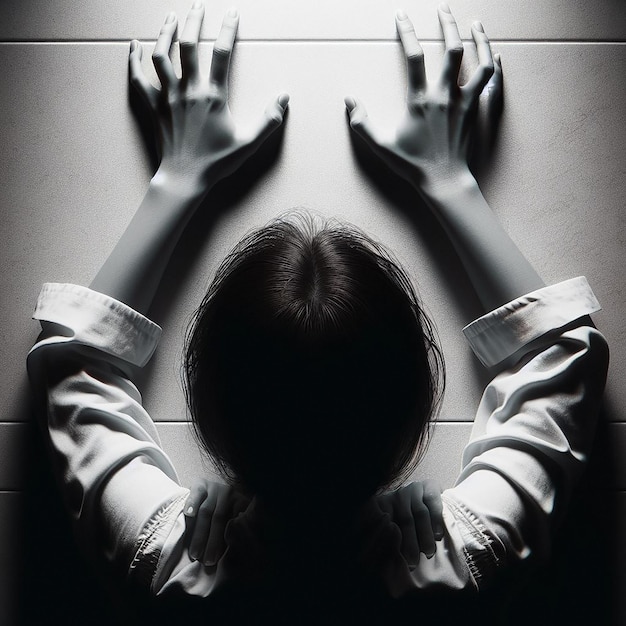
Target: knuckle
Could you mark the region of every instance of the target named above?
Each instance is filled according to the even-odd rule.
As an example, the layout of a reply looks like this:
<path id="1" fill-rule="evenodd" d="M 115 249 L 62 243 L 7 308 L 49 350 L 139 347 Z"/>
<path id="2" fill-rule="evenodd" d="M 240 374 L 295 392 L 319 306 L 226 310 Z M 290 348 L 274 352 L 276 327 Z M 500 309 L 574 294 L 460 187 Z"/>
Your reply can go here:
<path id="1" fill-rule="evenodd" d="M 420 524 L 426 522 L 430 520 L 430 513 L 426 507 L 419 507 L 414 510 L 413 515 L 416 522 Z"/>
<path id="2" fill-rule="evenodd" d="M 407 106 L 408 109 L 411 114 L 422 115 L 429 107 L 429 103 L 425 102 L 421 99 L 412 99 L 408 101 Z"/>
<path id="3" fill-rule="evenodd" d="M 391 523 L 388 527 L 387 532 L 391 542 L 397 545 L 401 544 L 402 538 L 402 533 L 399 526 L 397 524 Z"/>
<path id="4" fill-rule="evenodd" d="M 184 99 L 185 104 L 192 107 L 203 100 L 203 99 L 198 93 L 195 89 L 189 88 L 185 90 Z"/>
<path id="5" fill-rule="evenodd" d="M 207 100 L 210 105 L 211 110 L 215 110 L 220 109 L 226 105 L 226 99 L 224 95 L 220 93 L 212 93 L 208 96 Z"/>
<path id="6" fill-rule="evenodd" d="M 198 511 L 204 515 L 213 515 L 214 511 L 214 508 L 213 503 L 208 500 L 204 500 L 201 504 Z"/>
<path id="7" fill-rule="evenodd" d="M 440 493 L 441 489 L 439 484 L 437 480 L 433 479 L 426 479 L 424 482 L 424 488 L 426 492 L 427 492 L 434 493 L 432 492 Z"/>

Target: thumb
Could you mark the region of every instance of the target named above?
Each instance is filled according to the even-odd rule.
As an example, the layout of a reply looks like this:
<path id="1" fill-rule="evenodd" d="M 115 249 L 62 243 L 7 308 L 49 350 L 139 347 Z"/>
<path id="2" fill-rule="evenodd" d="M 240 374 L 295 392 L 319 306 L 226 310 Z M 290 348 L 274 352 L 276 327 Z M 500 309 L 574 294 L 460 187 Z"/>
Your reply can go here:
<path id="1" fill-rule="evenodd" d="M 366 110 L 360 101 L 351 96 L 346 96 L 344 100 L 349 117 L 349 121 L 351 128 L 369 144 L 373 147 L 382 146 L 382 141 L 373 127 L 369 118 Z"/>
<path id="2" fill-rule="evenodd" d="M 269 103 L 260 121 L 255 129 L 254 129 L 248 142 L 249 146 L 255 151 L 276 129 L 282 125 L 284 119 L 284 115 L 289 102 L 289 94 L 283 93 Z"/>

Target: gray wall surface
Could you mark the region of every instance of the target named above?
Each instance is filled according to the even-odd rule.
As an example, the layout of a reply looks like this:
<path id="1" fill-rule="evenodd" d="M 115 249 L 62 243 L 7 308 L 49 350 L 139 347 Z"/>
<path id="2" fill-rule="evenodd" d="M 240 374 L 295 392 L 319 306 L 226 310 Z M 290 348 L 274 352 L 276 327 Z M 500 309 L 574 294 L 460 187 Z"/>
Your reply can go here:
<path id="1" fill-rule="evenodd" d="M 272 96 L 286 90 L 291 95 L 290 110 L 276 161 L 251 180 L 224 181 L 213 195 L 217 218 L 201 218 L 195 226 L 213 222 L 207 235 L 191 228 L 166 277 L 152 317 L 164 327 L 163 340 L 146 374 L 141 392 L 184 484 L 207 469 L 191 439 L 178 375 L 184 328 L 221 258 L 243 234 L 288 208 L 302 207 L 353 222 L 392 248 L 413 277 L 438 328 L 446 357 L 449 383 L 439 425 L 427 456 L 415 477 L 438 477 L 444 487 L 453 484 L 486 376 L 463 340 L 461 328 L 479 314 L 478 304 L 449 245 L 432 219 L 419 220 L 410 190 L 352 144 L 342 98 L 349 93 L 362 98 L 372 118 L 383 124 L 401 111 L 405 86 L 404 63 L 393 22 L 396 2 L 240 0 L 241 25 L 231 73 L 231 107 L 238 122 L 252 122 Z M 18 578 L 33 566 L 29 559 L 42 558 L 41 579 L 57 575 L 54 561 L 27 548 L 35 526 L 43 535 L 33 545 L 55 544 L 56 537 L 44 537 L 52 503 L 31 496 L 43 492 L 33 468 L 45 473 L 30 414 L 24 363 L 39 328 L 30 318 L 41 282 L 89 283 L 139 205 L 152 171 L 138 125 L 129 106 L 127 70 L 128 40 L 143 39 L 145 71 L 156 81 L 148 55 L 165 15 L 173 8 L 182 21 L 191 3 L 174 0 L 125 2 L 4 0 L 0 6 L 0 212 L 0 275 L 2 324 L 0 408 L 0 624 L 18 624 Z M 477 62 L 469 38 L 470 22 L 481 19 L 496 51 L 501 53 L 505 79 L 505 107 L 495 152 L 478 176 L 484 194 L 514 240 L 548 283 L 585 274 L 604 308 L 593 318 L 610 343 L 612 358 L 602 425 L 584 502 L 593 504 L 588 532 L 604 538 L 586 548 L 606 551 L 599 580 L 616 621 L 626 622 L 626 606 L 617 592 L 626 588 L 626 515 L 626 338 L 623 314 L 626 307 L 626 166 L 623 154 L 626 143 L 626 3 L 618 0 L 543 0 L 531 3 L 509 0 L 450 3 L 466 43 L 465 76 Z M 443 51 L 434 0 L 404 3 L 424 47 L 428 72 L 436 73 Z M 208 69 L 212 42 L 230 2 L 207 0 L 200 59 Z"/>

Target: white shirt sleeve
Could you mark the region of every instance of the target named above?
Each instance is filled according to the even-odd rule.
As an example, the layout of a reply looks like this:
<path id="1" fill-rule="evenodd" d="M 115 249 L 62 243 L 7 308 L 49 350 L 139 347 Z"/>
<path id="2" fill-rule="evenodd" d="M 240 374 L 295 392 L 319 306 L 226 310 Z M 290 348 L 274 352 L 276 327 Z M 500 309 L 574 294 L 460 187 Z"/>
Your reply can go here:
<path id="1" fill-rule="evenodd" d="M 140 393 L 131 380 L 133 368 L 146 364 L 157 346 L 161 330 L 157 325 L 122 303 L 84 287 L 68 284 L 47 283 L 43 286 L 33 317 L 41 321 L 42 333 L 27 357 L 28 372 L 40 411 L 47 419 L 44 426 L 48 433 L 53 460 L 77 531 L 86 545 L 97 547 L 110 561 L 122 567 L 146 565 L 139 562 L 153 557 L 154 533 L 145 533 L 149 521 L 173 509 L 181 510 L 188 491 L 179 485 L 175 469 L 160 445 L 158 434 L 153 422 L 142 406 Z"/>
<path id="2" fill-rule="evenodd" d="M 580 277 L 535 291 L 504 305 L 473 322 L 463 330 L 477 356 L 487 366 L 497 366 L 500 371 L 486 388 L 478 408 L 470 440 L 463 453 L 462 470 L 455 486 L 442 493 L 445 533 L 432 559 L 422 559 L 412 572 L 403 566 L 398 554 L 387 578 L 388 591 L 394 596 L 401 596 L 413 589 L 437 588 L 478 590 L 489 584 L 503 567 L 510 568 L 533 557 L 545 558 L 549 551 L 551 532 L 564 510 L 591 448 L 608 366 L 608 352 L 605 340 L 585 316 L 600 308 L 585 278 Z"/>
<path id="3" fill-rule="evenodd" d="M 475 521 L 474 528 L 480 529 L 491 549 L 467 556 L 474 583 L 479 588 L 499 566 L 534 557 L 544 558 L 549 554 L 551 533 L 564 512 L 591 449 L 608 367 L 608 349 L 603 337 L 584 316 L 600 308 L 586 280 L 579 277 L 528 294 L 489 313 L 466 327 L 464 332 L 478 358 L 486 365 L 508 364 L 485 389 L 477 411 L 470 440 L 463 453 L 462 470 L 455 487 L 444 492 L 444 500 L 456 519 L 471 514 Z"/>

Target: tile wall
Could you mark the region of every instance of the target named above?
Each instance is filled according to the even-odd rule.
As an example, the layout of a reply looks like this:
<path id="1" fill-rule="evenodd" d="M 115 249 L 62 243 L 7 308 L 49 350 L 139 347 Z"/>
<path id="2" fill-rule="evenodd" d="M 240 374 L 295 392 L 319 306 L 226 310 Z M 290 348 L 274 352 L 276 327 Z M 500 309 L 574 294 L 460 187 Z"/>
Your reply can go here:
<path id="1" fill-rule="evenodd" d="M 81 559 L 64 524 L 30 416 L 24 361 L 38 330 L 29 317 L 42 281 L 89 283 L 138 206 L 152 171 L 139 128 L 129 105 L 127 74 L 128 40 L 139 37 L 145 44 L 145 70 L 153 76 L 148 55 L 165 14 L 173 8 L 182 20 L 189 4 L 178 0 L 136 1 L 4 0 L 0 5 L 0 218 L 0 294 L 3 374 L 0 385 L 0 582 L 0 624 L 17 624 L 36 615 L 65 615 L 71 624 L 79 611 L 93 611 L 90 620 L 104 619 L 99 597 L 77 600 L 67 585 L 78 584 Z M 163 340 L 142 385 L 146 406 L 158 424 L 163 443 L 186 483 L 204 468 L 189 433 L 178 376 L 184 326 L 221 257 L 247 231 L 286 209 L 301 207 L 354 222 L 392 248 L 412 274 L 438 327 L 447 360 L 449 384 L 440 422 L 420 477 L 439 477 L 444 487 L 453 483 L 481 389 L 487 379 L 463 341 L 460 329 L 480 312 L 466 281 L 459 281 L 460 265 L 431 219 L 415 220 L 416 204 L 409 189 L 382 170 L 349 136 L 342 96 L 356 94 L 367 104 L 371 117 L 385 124 L 402 110 L 405 68 L 392 20 L 397 2 L 344 0 L 309 2 L 240 0 L 240 35 L 233 60 L 230 97 L 234 116 L 243 124 L 252 122 L 274 94 L 291 93 L 290 113 L 274 161 L 248 180 L 225 182 L 213 197 L 219 218 L 198 220 L 175 257 L 152 316 L 164 326 Z M 612 360 L 604 413 L 591 471 L 578 499 L 588 515 L 577 550 L 595 550 L 599 557 L 582 563 L 599 568 L 577 615 L 583 617 L 596 601 L 611 607 L 596 615 L 625 621 L 626 543 L 621 528 L 626 527 L 626 337 L 622 311 L 626 308 L 625 127 L 626 5 L 620 0 L 543 0 L 527 4 L 513 0 L 450 2 L 466 41 L 465 76 L 477 63 L 469 38 L 470 22 L 480 18 L 502 59 L 505 76 L 505 108 L 495 152 L 478 176 L 484 193 L 516 243 L 549 283 L 586 274 L 605 310 L 593 317 L 611 344 Z M 405 1 L 424 47 L 428 73 L 436 73 L 442 54 L 435 0 Z M 200 59 L 207 69 L 212 43 L 229 2 L 208 0 Z M 561 585 L 554 586 L 555 607 L 573 604 Z M 567 550 L 557 544 L 555 573 L 568 561 Z"/>

